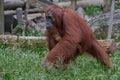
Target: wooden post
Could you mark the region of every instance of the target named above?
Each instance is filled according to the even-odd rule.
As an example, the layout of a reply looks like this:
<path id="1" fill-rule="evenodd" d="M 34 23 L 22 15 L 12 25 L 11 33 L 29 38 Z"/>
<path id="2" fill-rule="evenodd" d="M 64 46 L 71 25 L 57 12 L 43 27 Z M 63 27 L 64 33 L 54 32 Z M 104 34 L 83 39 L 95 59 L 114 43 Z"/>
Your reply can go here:
<path id="1" fill-rule="evenodd" d="M 23 31 L 23 35 L 25 35 L 26 30 L 27 32 L 28 22 L 28 12 L 29 6 L 28 2 L 26 2 L 25 7 L 25 12 L 24 16 L 25 20 L 25 27 Z"/>
<path id="2" fill-rule="evenodd" d="M 73 4 L 74 6 L 74 10 L 77 10 L 77 0 L 74 0 Z"/>
<path id="3" fill-rule="evenodd" d="M 22 8 L 17 8 L 16 11 L 16 16 L 19 23 L 21 23 L 23 18 L 22 17 L 23 13 Z"/>
<path id="4" fill-rule="evenodd" d="M 111 39 L 112 33 L 113 21 L 114 10 L 115 4 L 115 0 L 112 0 L 111 11 L 109 24 L 108 33 L 107 39 Z"/>
<path id="5" fill-rule="evenodd" d="M 105 4 L 105 6 L 103 10 L 104 13 L 110 11 L 111 1 L 112 0 L 104 0 Z"/>
<path id="6" fill-rule="evenodd" d="M 3 34 L 4 32 L 4 16 L 3 13 L 4 15 L 3 3 L 4 0 L 0 0 L 0 34 Z"/>
<path id="7" fill-rule="evenodd" d="M 26 21 L 28 20 L 27 15 L 28 15 L 28 11 L 29 7 L 28 2 L 26 2 L 25 7 L 25 12 L 24 10 L 25 14 L 24 12 L 24 17 Z"/>
<path id="8" fill-rule="evenodd" d="M 22 16 L 23 14 L 22 8 L 17 8 L 16 13 L 17 19 L 19 24 L 24 24 L 25 23 Z M 25 36 L 25 31 L 24 33 L 25 27 L 25 25 L 21 26 L 22 28 L 21 27 L 22 31 L 22 35 Z"/>

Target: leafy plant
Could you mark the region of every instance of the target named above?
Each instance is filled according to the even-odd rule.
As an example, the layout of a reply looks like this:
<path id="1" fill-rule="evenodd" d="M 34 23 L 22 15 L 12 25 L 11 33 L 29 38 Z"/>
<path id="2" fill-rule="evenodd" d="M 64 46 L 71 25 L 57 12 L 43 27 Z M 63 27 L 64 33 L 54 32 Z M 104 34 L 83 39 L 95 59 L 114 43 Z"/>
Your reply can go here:
<path id="1" fill-rule="evenodd" d="M 120 33 L 116 38 L 115 40 L 117 41 L 119 47 L 120 45 Z"/>
<path id="2" fill-rule="evenodd" d="M 30 32 L 26 32 L 26 36 L 44 36 L 43 32 L 39 31 L 34 31 Z"/>
<path id="3" fill-rule="evenodd" d="M 42 31 L 26 31 L 25 29 L 25 25 L 23 24 L 18 24 L 17 29 L 18 27 L 17 36 L 22 36 L 24 31 L 24 35 L 27 36 L 43 36 L 44 35 Z"/>
<path id="4" fill-rule="evenodd" d="M 100 7 L 88 6 L 90 7 L 87 7 L 84 9 L 86 14 L 90 16 L 91 15 L 100 13 L 102 10 Z"/>
<path id="5" fill-rule="evenodd" d="M 116 41 L 120 42 L 120 34 L 116 37 Z"/>
<path id="6" fill-rule="evenodd" d="M 120 9 L 120 0 L 116 0 L 117 4 L 116 2 L 115 8 Z"/>

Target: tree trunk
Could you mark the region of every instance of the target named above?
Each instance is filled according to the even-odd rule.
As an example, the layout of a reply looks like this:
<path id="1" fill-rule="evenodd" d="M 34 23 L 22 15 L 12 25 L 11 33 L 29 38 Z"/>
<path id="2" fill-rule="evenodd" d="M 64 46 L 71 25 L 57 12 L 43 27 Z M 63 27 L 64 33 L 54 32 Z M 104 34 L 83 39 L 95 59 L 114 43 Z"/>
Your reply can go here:
<path id="1" fill-rule="evenodd" d="M 3 6 L 3 0 L 0 0 L 0 34 L 4 33 L 4 16 L 3 13 L 4 15 Z"/>

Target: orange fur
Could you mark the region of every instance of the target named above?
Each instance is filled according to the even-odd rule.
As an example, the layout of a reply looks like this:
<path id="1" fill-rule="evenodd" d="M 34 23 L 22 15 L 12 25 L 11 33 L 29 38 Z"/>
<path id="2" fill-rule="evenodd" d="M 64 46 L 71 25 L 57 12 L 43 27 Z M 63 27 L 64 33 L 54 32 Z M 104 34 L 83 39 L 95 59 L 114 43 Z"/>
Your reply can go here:
<path id="1" fill-rule="evenodd" d="M 68 9 L 63 9 L 58 7 L 54 5 L 50 6 L 49 6 L 46 11 L 46 15 L 52 13 L 55 19 L 54 28 L 52 33 L 52 29 L 51 31 L 52 35 L 46 31 L 47 35 L 46 34 L 47 40 L 49 51 L 47 55 L 42 62 L 43 66 L 46 67 L 50 66 L 51 64 L 55 66 L 53 66 L 54 68 L 58 61 L 59 61 L 61 65 L 69 64 L 72 61 L 78 56 L 81 55 L 86 52 L 90 53 L 93 56 L 99 61 L 105 65 L 106 66 L 111 67 L 111 65 L 112 65 L 108 55 L 102 47 L 98 42 L 95 37 L 91 30 L 84 20 L 80 17 L 79 16 L 79 15 L 72 11 Z M 56 34 L 56 33 L 58 34 L 57 36 L 60 36 L 60 39 L 56 40 L 56 36 L 52 36 Z M 46 64 L 51 63 L 48 65 Z"/>

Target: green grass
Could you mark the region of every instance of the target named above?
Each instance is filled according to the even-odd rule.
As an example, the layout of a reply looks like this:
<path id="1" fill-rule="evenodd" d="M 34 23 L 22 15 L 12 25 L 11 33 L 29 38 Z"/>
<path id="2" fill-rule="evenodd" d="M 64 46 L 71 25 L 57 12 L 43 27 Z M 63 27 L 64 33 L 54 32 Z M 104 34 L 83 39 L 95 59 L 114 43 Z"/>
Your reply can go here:
<path id="1" fill-rule="evenodd" d="M 118 51 L 114 53 L 111 55 L 111 59 L 113 64 L 113 68 L 111 69 L 104 68 L 102 65 L 93 58 L 87 55 L 82 56 L 76 59 L 75 62 L 73 62 L 69 68 L 63 71 L 61 70 L 47 70 L 43 69 L 41 65 L 41 61 L 46 54 L 47 52 L 46 46 L 44 44 L 40 44 L 42 45 L 38 47 L 32 47 L 22 48 L 17 45 L 13 46 L 8 46 L 0 45 L 0 80 L 120 80 L 120 51 Z"/>

